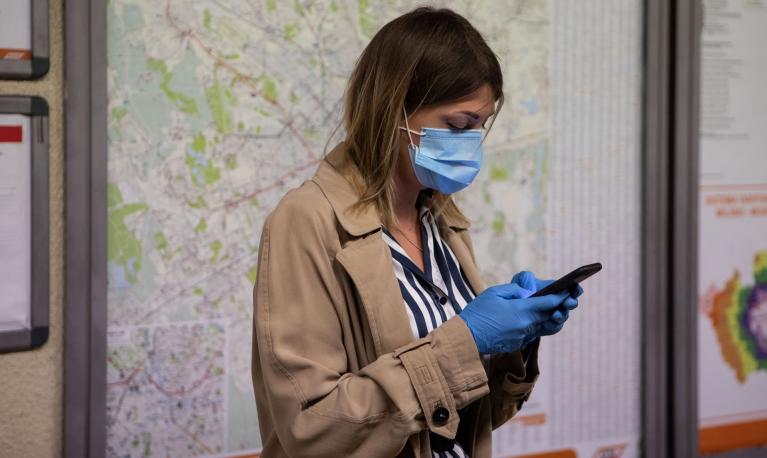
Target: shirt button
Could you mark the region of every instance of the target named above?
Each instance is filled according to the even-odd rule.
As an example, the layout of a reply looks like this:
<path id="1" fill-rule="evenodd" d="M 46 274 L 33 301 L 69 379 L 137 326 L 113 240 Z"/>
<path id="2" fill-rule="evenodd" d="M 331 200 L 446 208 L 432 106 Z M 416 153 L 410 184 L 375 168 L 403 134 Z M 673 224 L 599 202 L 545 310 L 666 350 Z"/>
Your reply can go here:
<path id="1" fill-rule="evenodd" d="M 449 418 L 450 414 L 446 407 L 440 406 L 433 410 L 432 419 L 436 425 L 442 425 L 446 424 Z"/>
<path id="2" fill-rule="evenodd" d="M 445 305 L 447 302 L 447 298 L 443 296 L 444 297 L 440 297 L 439 302 L 443 305 Z"/>

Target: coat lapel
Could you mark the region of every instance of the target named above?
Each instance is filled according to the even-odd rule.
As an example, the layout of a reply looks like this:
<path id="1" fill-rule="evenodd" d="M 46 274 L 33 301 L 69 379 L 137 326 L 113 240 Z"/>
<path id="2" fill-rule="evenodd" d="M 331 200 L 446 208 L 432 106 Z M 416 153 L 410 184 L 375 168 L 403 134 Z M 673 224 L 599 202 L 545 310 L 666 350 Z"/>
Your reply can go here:
<path id="1" fill-rule="evenodd" d="M 410 324 L 393 268 L 389 247 L 378 232 L 350 242 L 336 257 L 351 278 L 358 292 L 369 323 L 377 355 L 388 353 L 414 340 Z"/>
<path id="2" fill-rule="evenodd" d="M 370 206 L 359 212 L 353 212 L 349 209 L 358 199 L 358 195 L 351 183 L 355 178 L 353 174 L 358 173 L 342 144 L 333 149 L 322 162 L 313 180 L 318 185 L 329 201 L 341 226 L 350 236 L 341 251 L 336 255 L 336 259 L 347 272 L 359 294 L 371 331 L 376 354 L 381 355 L 392 351 L 410 342 L 414 339 L 393 268 L 390 251 L 381 234 L 382 223 L 375 209 Z"/>

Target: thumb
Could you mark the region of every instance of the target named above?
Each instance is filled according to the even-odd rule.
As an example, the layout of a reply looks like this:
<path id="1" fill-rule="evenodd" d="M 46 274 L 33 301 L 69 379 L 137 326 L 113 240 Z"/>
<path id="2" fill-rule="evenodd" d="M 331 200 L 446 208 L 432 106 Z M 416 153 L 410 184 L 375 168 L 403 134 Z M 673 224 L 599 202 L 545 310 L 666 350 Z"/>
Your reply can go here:
<path id="1" fill-rule="evenodd" d="M 537 311 L 548 311 L 556 308 L 569 296 L 569 292 L 563 291 L 564 292 L 537 297 L 528 298 L 531 309 Z"/>
<path id="2" fill-rule="evenodd" d="M 539 291 L 553 283 L 554 283 L 555 280 L 550 280 L 552 279 L 546 280 L 540 279 L 536 279 L 535 281 L 536 287 L 535 291 Z"/>
<path id="3" fill-rule="evenodd" d="M 507 284 L 501 284 L 494 287 L 496 295 L 505 299 L 517 299 L 526 298 L 533 294 L 533 291 L 525 288 L 515 283 L 509 283 Z"/>
<path id="4" fill-rule="evenodd" d="M 511 282 L 518 285 L 526 290 L 535 291 L 537 290 L 536 285 L 536 279 L 533 273 L 529 271 L 520 271 L 513 276 Z"/>

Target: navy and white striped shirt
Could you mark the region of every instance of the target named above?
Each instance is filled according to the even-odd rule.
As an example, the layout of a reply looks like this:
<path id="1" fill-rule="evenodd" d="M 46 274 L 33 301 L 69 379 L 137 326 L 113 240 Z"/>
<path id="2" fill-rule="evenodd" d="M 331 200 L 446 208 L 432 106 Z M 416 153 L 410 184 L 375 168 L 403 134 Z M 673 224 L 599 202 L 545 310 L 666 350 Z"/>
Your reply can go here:
<path id="1" fill-rule="evenodd" d="M 394 269 L 404 301 L 405 306 L 415 338 L 422 338 L 446 321 L 457 314 L 474 298 L 475 294 L 465 276 L 463 271 L 451 249 L 440 237 L 434 217 L 426 206 L 422 206 L 419 211 L 419 216 L 423 250 L 424 268 L 423 272 L 407 254 L 387 228 L 383 227 L 383 237 L 391 251 Z M 433 452 L 433 457 L 446 458 L 458 458 L 469 457 L 456 441 L 452 449 L 445 452 Z"/>

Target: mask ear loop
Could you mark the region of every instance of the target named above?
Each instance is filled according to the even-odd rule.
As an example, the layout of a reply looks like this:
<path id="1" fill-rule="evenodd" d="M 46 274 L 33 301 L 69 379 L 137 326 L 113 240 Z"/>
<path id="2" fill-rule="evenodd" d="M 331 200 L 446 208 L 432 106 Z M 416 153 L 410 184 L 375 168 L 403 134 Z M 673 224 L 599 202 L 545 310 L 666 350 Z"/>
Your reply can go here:
<path id="1" fill-rule="evenodd" d="M 413 131 L 409 128 L 408 118 L 407 113 L 404 106 L 403 107 L 404 118 L 406 126 L 405 128 L 404 128 L 400 126 L 399 128 L 407 131 L 410 142 L 410 143 L 414 145 L 413 138 L 412 140 L 412 135 Z"/>

